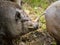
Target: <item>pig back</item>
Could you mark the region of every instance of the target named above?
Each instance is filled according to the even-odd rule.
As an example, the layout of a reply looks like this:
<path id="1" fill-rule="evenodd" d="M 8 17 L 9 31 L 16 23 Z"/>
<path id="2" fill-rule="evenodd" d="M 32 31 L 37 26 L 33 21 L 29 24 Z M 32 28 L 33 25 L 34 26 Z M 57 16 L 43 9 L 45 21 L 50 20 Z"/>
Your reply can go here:
<path id="1" fill-rule="evenodd" d="M 45 13 L 46 25 L 47 29 L 50 34 L 56 39 L 60 41 L 60 1 L 56 1 L 56 2 L 52 4 L 45 10 L 44 15 Z"/>

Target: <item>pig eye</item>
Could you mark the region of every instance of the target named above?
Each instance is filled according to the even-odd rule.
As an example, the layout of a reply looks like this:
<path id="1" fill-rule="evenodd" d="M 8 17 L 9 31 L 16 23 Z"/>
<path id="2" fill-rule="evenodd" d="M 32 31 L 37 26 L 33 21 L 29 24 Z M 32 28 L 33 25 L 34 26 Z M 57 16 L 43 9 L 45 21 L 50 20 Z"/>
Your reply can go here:
<path id="1" fill-rule="evenodd" d="M 25 22 L 29 20 L 21 20 L 21 22 Z"/>
<path id="2" fill-rule="evenodd" d="M 20 18 L 21 20 L 21 14 L 18 12 L 16 12 L 15 17 L 15 18 L 17 22 Z"/>

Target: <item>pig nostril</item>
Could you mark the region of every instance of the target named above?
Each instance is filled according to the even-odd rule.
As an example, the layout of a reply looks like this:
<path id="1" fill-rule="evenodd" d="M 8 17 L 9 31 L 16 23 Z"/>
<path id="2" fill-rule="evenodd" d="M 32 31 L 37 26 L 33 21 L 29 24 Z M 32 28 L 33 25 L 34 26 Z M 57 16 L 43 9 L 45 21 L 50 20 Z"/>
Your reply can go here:
<path id="1" fill-rule="evenodd" d="M 38 29 L 38 25 L 34 27 L 34 30 L 37 30 Z"/>
<path id="2" fill-rule="evenodd" d="M 29 25 L 28 29 L 31 30 L 37 30 L 39 26 L 38 23 L 32 23 L 34 24 L 29 24 Z"/>
<path id="3" fill-rule="evenodd" d="M 37 30 L 39 26 L 38 23 L 35 23 L 34 25 L 34 29 Z"/>

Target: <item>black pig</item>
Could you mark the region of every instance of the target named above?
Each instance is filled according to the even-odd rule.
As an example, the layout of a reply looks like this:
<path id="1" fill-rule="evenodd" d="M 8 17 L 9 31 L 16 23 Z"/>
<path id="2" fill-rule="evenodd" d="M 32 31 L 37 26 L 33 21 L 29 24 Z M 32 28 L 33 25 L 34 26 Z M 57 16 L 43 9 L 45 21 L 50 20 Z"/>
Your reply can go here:
<path id="1" fill-rule="evenodd" d="M 32 22 L 31 20 L 27 15 L 20 7 L 20 6 L 14 3 L 7 1 L 1 1 L 0 4 L 0 45 L 13 45 L 12 41 L 13 39 L 23 35 L 34 30 L 38 29 L 38 23 L 37 20 L 39 19 L 35 20 L 35 22 Z M 6 43 L 5 44 L 5 42 L 6 42 Z"/>

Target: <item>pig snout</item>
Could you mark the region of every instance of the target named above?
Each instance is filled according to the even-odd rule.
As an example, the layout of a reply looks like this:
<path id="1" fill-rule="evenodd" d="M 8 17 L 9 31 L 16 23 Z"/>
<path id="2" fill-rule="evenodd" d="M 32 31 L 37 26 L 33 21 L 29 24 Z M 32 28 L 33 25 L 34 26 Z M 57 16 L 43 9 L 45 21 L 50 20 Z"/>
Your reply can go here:
<path id="1" fill-rule="evenodd" d="M 28 27 L 28 29 L 31 30 L 37 30 L 39 26 L 39 23 L 37 22 L 33 22 L 29 21 L 28 24 L 29 22 Z"/>
<path id="2" fill-rule="evenodd" d="M 28 21 L 28 29 L 31 31 L 37 30 L 39 27 L 39 22 L 40 16 L 38 16 L 33 22 L 30 18 Z"/>
<path id="3" fill-rule="evenodd" d="M 34 22 L 36 23 L 33 24 L 34 30 L 37 30 L 39 26 L 38 23 Z"/>

